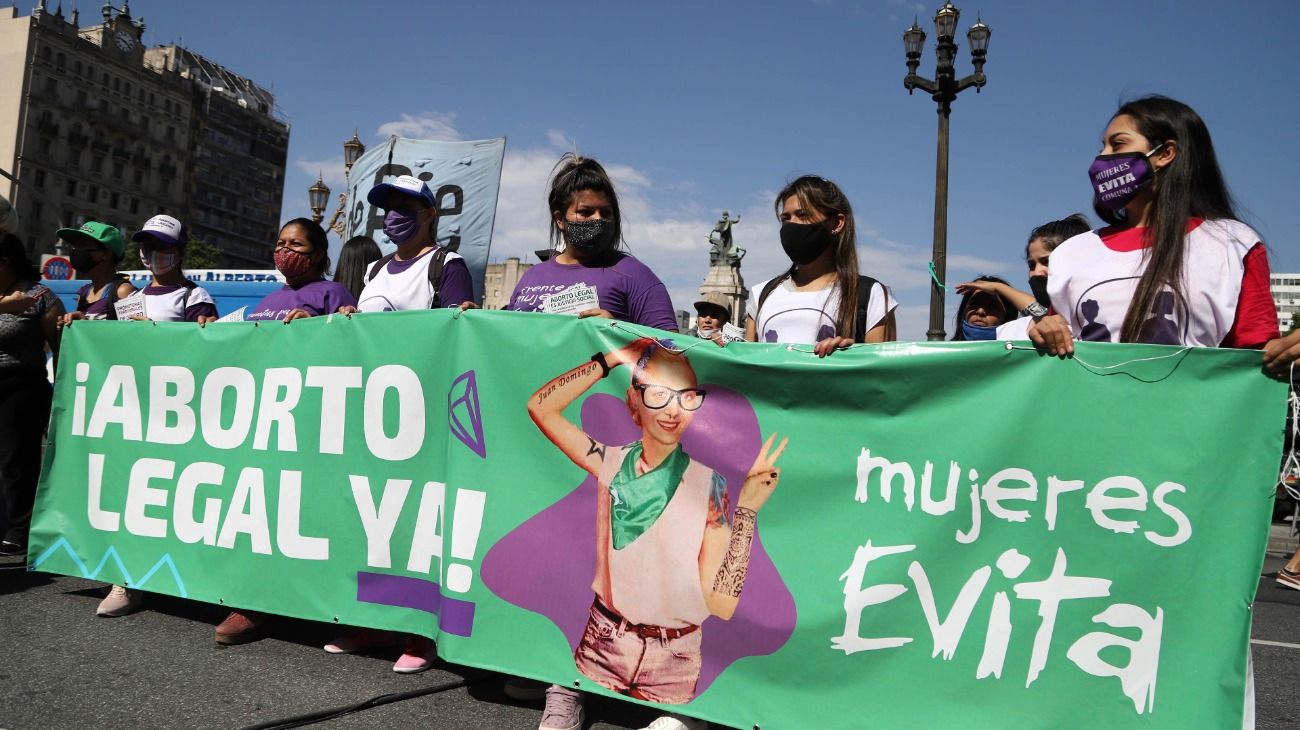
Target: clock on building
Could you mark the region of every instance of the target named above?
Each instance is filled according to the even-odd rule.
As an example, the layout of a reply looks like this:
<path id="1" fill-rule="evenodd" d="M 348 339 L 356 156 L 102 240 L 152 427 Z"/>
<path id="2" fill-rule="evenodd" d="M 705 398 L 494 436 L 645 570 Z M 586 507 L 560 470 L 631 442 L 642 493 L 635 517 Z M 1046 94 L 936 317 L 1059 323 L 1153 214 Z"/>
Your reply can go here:
<path id="1" fill-rule="evenodd" d="M 136 42 L 135 38 L 129 31 L 121 30 L 115 34 L 115 42 L 118 48 L 124 52 L 128 52 L 135 48 Z"/>

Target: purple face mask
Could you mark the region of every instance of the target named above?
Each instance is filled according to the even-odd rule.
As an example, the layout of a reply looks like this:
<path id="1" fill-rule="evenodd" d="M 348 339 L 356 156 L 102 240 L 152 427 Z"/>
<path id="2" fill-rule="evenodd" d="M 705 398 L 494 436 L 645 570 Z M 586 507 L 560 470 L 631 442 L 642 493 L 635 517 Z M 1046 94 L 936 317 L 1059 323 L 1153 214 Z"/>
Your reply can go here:
<path id="1" fill-rule="evenodd" d="M 384 222 L 384 232 L 392 242 L 400 246 L 416 237 L 420 229 L 418 212 L 408 212 L 394 209 L 387 212 Z"/>
<path id="2" fill-rule="evenodd" d="M 1139 191 L 1149 183 L 1154 175 L 1154 170 L 1148 158 L 1161 148 L 1163 143 L 1147 153 L 1131 152 L 1098 155 L 1089 168 L 1089 175 L 1093 186 L 1094 202 L 1098 207 L 1109 210 L 1118 210 L 1123 208 L 1135 198 Z"/>

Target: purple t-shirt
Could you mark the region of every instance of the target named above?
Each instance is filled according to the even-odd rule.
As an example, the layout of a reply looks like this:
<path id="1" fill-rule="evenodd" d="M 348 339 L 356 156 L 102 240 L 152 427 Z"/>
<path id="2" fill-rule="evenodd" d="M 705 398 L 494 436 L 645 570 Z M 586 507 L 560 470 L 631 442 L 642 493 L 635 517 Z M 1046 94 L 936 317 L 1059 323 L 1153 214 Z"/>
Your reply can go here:
<path id="1" fill-rule="evenodd" d="M 100 297 L 93 302 L 88 302 L 87 299 L 93 289 L 93 284 L 89 283 L 80 288 L 76 295 L 76 311 L 83 313 L 87 319 L 100 319 L 115 318 L 115 314 L 109 305 L 109 301 L 115 288 L 120 287 L 126 280 L 122 278 L 115 278 L 102 289 Z"/>
<path id="2" fill-rule="evenodd" d="M 343 306 L 356 306 L 356 300 L 348 289 L 342 284 L 322 279 L 318 279 L 295 288 L 287 284 L 281 288 L 267 295 L 244 316 L 245 320 L 283 320 L 292 309 L 303 309 L 312 316 L 331 314 Z"/>
<path id="3" fill-rule="evenodd" d="M 600 306 L 622 321 L 673 331 L 677 330 L 677 322 L 669 295 L 665 286 L 648 267 L 630 255 L 615 252 L 612 256 L 613 263 L 605 266 L 587 266 L 583 264 L 560 264 L 553 258 L 534 266 L 525 273 L 512 294 L 507 310 L 532 312 L 539 311 L 544 296 L 558 292 L 577 284 L 582 284 L 596 288 Z"/>

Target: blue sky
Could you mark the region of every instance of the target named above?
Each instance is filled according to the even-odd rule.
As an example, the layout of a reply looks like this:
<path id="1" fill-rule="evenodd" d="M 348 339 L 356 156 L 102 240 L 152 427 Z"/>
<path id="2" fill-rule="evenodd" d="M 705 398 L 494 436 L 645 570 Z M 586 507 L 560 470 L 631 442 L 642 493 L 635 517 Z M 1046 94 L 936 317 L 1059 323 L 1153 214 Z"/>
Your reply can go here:
<path id="1" fill-rule="evenodd" d="M 736 241 L 750 251 L 742 271 L 751 285 L 784 267 L 771 208 L 773 193 L 790 177 L 808 171 L 840 182 L 855 207 L 865 271 L 890 285 L 900 301 L 900 337 L 924 338 L 934 190 L 935 104 L 923 95 L 907 96 L 901 34 L 917 14 L 929 36 L 921 72 L 933 74 L 933 13 L 941 3 L 882 0 L 511 2 L 214 2 L 134 0 L 132 12 L 147 19 L 150 44 L 179 42 L 274 90 L 282 115 L 292 124 L 284 218 L 306 214 L 306 190 L 321 168 L 333 188 L 341 190 L 341 143 L 357 128 L 368 145 L 394 132 L 413 137 L 471 139 L 509 137 L 492 258 L 527 254 L 546 243 L 545 180 L 558 155 L 573 148 L 610 166 L 621 188 L 629 246 L 666 280 L 678 308 L 688 308 L 707 269 L 707 234 L 724 208 L 742 214 Z M 1270 245 L 1274 271 L 1300 271 L 1300 252 L 1290 239 L 1299 226 L 1296 75 L 1295 34 L 1300 31 L 1300 4 L 1280 1 L 1152 0 L 1073 2 L 988 0 L 961 3 L 959 73 L 970 72 L 964 32 L 979 15 L 993 30 L 984 92 L 966 91 L 953 105 L 950 191 L 949 281 L 995 272 L 1023 284 L 1022 246 L 1031 227 L 1076 211 L 1091 212 L 1086 168 L 1098 149 L 1100 132 L 1121 99 L 1162 92 L 1193 105 L 1208 122 L 1226 175 L 1245 215 Z M 88 1 L 82 18 L 98 14 Z"/>

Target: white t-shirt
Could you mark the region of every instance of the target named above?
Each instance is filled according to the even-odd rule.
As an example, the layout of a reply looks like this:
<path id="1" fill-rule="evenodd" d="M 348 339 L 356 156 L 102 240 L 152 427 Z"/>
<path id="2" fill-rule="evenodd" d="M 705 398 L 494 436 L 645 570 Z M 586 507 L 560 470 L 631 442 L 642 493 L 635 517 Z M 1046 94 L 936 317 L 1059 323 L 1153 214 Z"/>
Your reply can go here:
<path id="1" fill-rule="evenodd" d="M 214 300 L 208 292 L 199 285 L 188 289 L 183 286 L 169 287 L 147 286 L 141 290 L 145 303 L 145 316 L 154 321 L 194 321 L 197 315 L 213 316 L 217 314 Z M 188 300 L 185 298 L 188 290 Z"/>
<path id="2" fill-rule="evenodd" d="M 432 306 L 435 290 L 429 279 L 429 270 L 436 248 L 430 250 L 412 259 L 400 262 L 394 257 L 385 264 L 373 278 L 367 279 L 357 305 L 360 312 L 377 312 L 427 309 Z M 458 253 L 446 252 L 444 262 L 444 267 L 451 262 L 462 258 Z"/>
<path id="3" fill-rule="evenodd" d="M 1182 288 L 1188 301 L 1179 303 L 1171 291 L 1161 292 L 1154 305 L 1155 312 L 1144 325 L 1140 341 L 1158 344 L 1219 347 L 1234 326 L 1247 253 L 1261 241 L 1259 234 L 1244 224 L 1234 220 L 1201 221 L 1186 234 Z M 1102 236 L 1092 231 L 1069 239 L 1052 252 L 1048 289 L 1054 310 L 1068 322 L 1076 338 L 1088 341 L 1119 341 L 1125 316 L 1147 263 L 1143 248 L 1143 229 L 1129 228 Z"/>
<path id="4" fill-rule="evenodd" d="M 761 309 L 751 315 L 755 322 L 758 341 L 800 344 L 814 344 L 824 339 L 835 336 L 853 337 L 853 333 L 837 333 L 835 327 L 838 314 L 839 291 L 837 285 L 814 291 L 795 291 L 792 281 L 787 278 L 769 294 Z M 868 306 L 866 332 L 880 324 L 898 305 L 884 284 L 877 282 L 872 285 Z M 751 289 L 750 300 L 757 306 L 769 279 L 759 283 Z"/>

